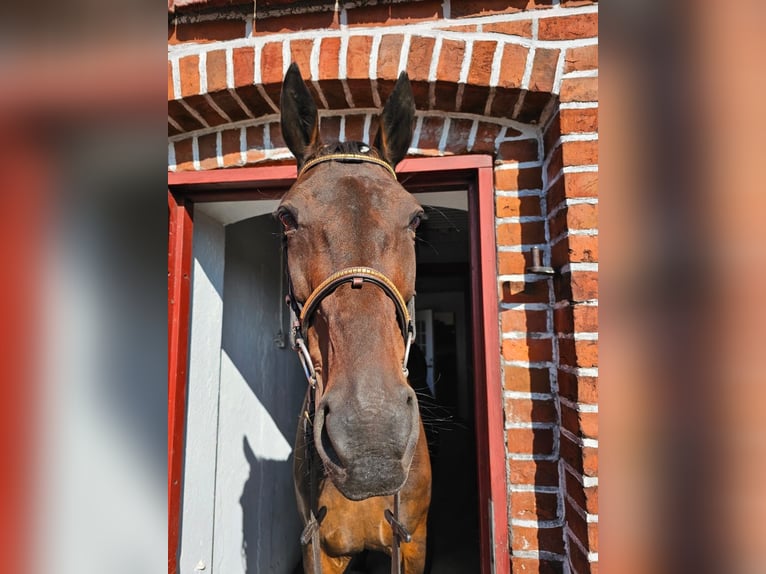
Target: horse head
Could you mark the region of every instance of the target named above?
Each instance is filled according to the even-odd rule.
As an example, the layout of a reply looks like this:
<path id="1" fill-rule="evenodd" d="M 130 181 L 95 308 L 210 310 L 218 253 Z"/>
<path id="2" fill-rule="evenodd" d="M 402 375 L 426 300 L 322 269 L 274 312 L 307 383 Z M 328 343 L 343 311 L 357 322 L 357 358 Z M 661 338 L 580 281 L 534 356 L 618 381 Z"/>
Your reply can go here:
<path id="1" fill-rule="evenodd" d="M 401 306 L 396 300 L 407 302 L 414 296 L 416 263 L 414 246 L 415 230 L 424 212 L 419 204 L 397 181 L 393 169 L 404 156 L 411 142 L 415 108 L 408 76 L 402 72 L 378 119 L 378 132 L 372 147 L 358 141 L 324 145 L 320 140 L 317 107 L 294 62 L 285 75 L 281 97 L 281 128 L 285 142 L 297 160 L 299 177 L 280 203 L 277 214 L 282 224 L 287 248 L 288 271 L 294 299 L 304 304 L 325 281 L 340 270 L 360 267 L 374 270 L 392 285 L 388 290 L 367 282 L 345 282 L 323 295 L 303 327 L 311 363 L 321 378 L 313 427 L 313 440 L 328 477 L 345 497 L 355 500 L 391 494 L 401 488 L 407 478 L 418 438 L 420 425 L 417 400 L 403 370 L 406 342 L 401 326 Z"/>

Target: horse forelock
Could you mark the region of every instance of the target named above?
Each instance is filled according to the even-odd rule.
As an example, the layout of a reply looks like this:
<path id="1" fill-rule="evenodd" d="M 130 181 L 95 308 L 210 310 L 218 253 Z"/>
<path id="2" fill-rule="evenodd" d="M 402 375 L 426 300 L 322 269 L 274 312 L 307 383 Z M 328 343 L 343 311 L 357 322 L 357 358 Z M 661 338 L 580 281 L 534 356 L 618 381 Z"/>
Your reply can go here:
<path id="1" fill-rule="evenodd" d="M 333 154 L 342 154 L 363 155 L 379 159 L 383 159 L 381 155 L 377 149 L 370 145 L 360 141 L 344 141 L 324 145 L 309 157 L 305 158 L 305 162 L 325 156 Z"/>

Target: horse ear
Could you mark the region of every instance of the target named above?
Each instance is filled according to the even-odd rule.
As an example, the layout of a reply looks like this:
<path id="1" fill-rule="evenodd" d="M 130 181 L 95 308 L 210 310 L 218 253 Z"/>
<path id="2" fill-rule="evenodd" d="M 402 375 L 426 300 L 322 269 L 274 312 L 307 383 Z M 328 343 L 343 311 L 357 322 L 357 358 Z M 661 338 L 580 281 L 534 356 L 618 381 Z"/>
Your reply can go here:
<path id="1" fill-rule="evenodd" d="M 304 159 L 320 146 L 318 112 L 314 101 L 301 75 L 298 65 L 294 61 L 289 67 L 284 78 L 280 97 L 281 129 L 285 143 L 297 160 L 298 170 L 302 166 Z"/>
<path id="2" fill-rule="evenodd" d="M 394 88 L 385 105 L 380 116 L 380 126 L 374 141 L 374 145 L 381 153 L 384 159 L 394 168 L 406 154 L 412 140 L 415 111 L 414 100 L 410 82 L 407 73 L 403 71 L 399 76 Z"/>

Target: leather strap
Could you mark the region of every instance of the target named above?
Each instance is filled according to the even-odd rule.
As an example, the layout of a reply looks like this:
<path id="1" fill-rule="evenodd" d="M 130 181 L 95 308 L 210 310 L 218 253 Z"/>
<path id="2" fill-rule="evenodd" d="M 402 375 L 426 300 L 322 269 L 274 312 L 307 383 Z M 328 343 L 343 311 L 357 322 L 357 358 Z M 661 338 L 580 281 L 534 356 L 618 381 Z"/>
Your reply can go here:
<path id="1" fill-rule="evenodd" d="M 396 173 L 391 165 L 383 159 L 378 158 L 361 154 L 343 153 L 329 154 L 314 158 L 305 163 L 300 170 L 297 177 L 299 178 L 307 171 L 316 165 L 328 161 L 353 162 L 361 162 L 377 164 L 385 168 L 391 173 L 395 180 L 397 179 Z"/>

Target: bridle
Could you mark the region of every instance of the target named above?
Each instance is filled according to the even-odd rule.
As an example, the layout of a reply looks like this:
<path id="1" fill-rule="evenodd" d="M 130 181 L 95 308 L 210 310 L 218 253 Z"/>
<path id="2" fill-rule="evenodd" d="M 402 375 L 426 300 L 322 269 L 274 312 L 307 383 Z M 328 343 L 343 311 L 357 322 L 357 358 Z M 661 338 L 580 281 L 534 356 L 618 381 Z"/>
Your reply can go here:
<path id="1" fill-rule="evenodd" d="M 288 294 L 285 300 L 291 311 L 293 349 L 297 353 L 309 384 L 302 418 L 305 448 L 309 451 L 313 442 L 311 437 L 316 403 L 323 393 L 321 370 L 315 367 L 306 344 L 307 330 L 314 314 L 324 299 L 333 293 L 342 285 L 350 283 L 352 289 L 361 289 L 365 283 L 377 286 L 394 303 L 398 324 L 405 343 L 405 349 L 402 365 L 403 376 L 408 377 L 407 364 L 412 343 L 415 339 L 414 312 L 414 296 L 406 302 L 395 284 L 384 274 L 370 267 L 358 266 L 345 268 L 333 273 L 320 283 L 301 304 L 295 296 L 291 278 L 288 271 Z M 321 574 L 319 527 L 327 512 L 327 507 L 317 508 L 317 479 L 312 463 L 312 453 L 308 452 L 307 457 L 310 482 L 310 517 L 301 535 L 301 545 L 312 544 L 314 574 Z M 399 543 L 411 541 L 411 535 L 399 520 L 400 495 L 398 490 L 394 495 L 393 510 L 385 509 L 384 516 L 392 529 L 391 574 L 399 574 L 401 570 L 401 560 L 399 556 Z M 384 167 L 396 178 L 396 174 L 392 167 L 382 159 L 359 154 L 338 153 L 320 156 L 305 163 L 298 173 L 298 178 L 317 164 L 328 161 L 375 163 Z"/>
<path id="2" fill-rule="evenodd" d="M 294 316 L 292 330 L 294 343 L 293 347 L 297 352 L 307 378 L 312 387 L 316 385 L 318 375 L 305 343 L 306 329 L 314 313 L 324 299 L 345 283 L 350 283 L 352 289 L 361 289 L 364 283 L 370 283 L 378 287 L 394 302 L 399 326 L 405 342 L 405 350 L 402 366 L 405 378 L 408 374 L 407 364 L 410 350 L 415 334 L 415 330 L 412 315 L 414 308 L 414 296 L 407 304 L 393 282 L 381 272 L 368 267 L 349 267 L 334 273 L 321 282 L 312 292 L 302 305 L 298 303 L 292 291 L 292 281 L 288 276 L 288 287 L 289 291 L 287 302 Z"/>

